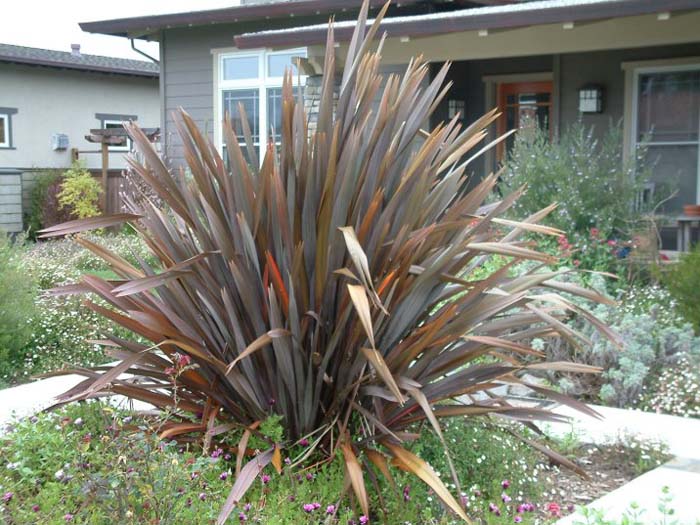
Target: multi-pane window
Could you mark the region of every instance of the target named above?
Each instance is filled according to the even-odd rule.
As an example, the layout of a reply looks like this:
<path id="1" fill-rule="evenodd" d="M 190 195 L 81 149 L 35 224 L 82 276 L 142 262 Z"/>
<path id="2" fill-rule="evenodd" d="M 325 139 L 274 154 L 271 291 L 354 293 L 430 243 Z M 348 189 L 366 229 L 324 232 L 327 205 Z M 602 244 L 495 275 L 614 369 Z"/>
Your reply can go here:
<path id="1" fill-rule="evenodd" d="M 0 114 L 0 148 L 10 148 L 10 138 L 9 119 L 9 115 L 5 114 Z"/>
<path id="2" fill-rule="evenodd" d="M 245 140 L 243 116 L 240 110 L 241 105 L 245 113 L 247 125 L 255 145 L 259 150 L 261 159 L 265 147 L 268 141 L 280 142 L 281 132 L 282 103 L 281 99 L 283 78 L 286 69 L 291 69 L 295 84 L 303 84 L 304 78 L 298 76 L 294 58 L 307 56 L 305 48 L 280 52 L 265 51 L 228 53 L 220 55 L 219 70 L 219 98 L 221 105 L 221 116 L 227 115 L 241 145 Z"/>
<path id="3" fill-rule="evenodd" d="M 646 160 L 653 169 L 653 180 L 655 184 L 663 184 L 679 190 L 676 196 L 666 206 L 667 212 L 679 212 L 684 204 L 700 203 L 700 65 L 636 70 L 635 97 L 636 102 L 635 111 L 634 142 L 636 148 L 643 148 L 646 153 Z"/>

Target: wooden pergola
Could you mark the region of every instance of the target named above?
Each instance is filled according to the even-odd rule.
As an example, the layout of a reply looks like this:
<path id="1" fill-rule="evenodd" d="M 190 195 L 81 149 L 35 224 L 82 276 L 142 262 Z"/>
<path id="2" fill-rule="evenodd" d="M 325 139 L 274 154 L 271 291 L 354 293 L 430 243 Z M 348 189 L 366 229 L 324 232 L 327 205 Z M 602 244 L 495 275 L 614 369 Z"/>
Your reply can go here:
<path id="1" fill-rule="evenodd" d="M 101 144 L 100 152 L 102 157 L 101 167 L 102 179 L 102 189 L 101 206 L 103 210 L 106 210 L 106 204 L 108 185 L 109 151 L 109 146 L 126 146 L 128 143 L 128 135 L 126 131 L 123 127 L 117 128 L 109 128 L 91 129 L 89 134 L 84 137 L 90 143 Z M 160 128 L 141 128 L 151 143 L 159 140 L 160 134 Z"/>

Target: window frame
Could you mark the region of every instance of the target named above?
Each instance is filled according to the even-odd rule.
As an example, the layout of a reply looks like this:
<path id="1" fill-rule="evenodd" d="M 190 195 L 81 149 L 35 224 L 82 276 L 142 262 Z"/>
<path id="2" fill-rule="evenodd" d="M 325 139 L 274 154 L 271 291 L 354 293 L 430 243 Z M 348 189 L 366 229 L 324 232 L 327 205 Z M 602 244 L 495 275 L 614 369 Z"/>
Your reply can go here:
<path id="1" fill-rule="evenodd" d="M 291 55 L 295 57 L 308 57 L 308 49 L 303 47 L 278 50 L 272 50 L 263 48 L 251 50 L 228 49 L 222 50 L 213 50 L 215 66 L 215 87 L 214 91 L 215 101 L 215 143 L 223 155 L 225 145 L 221 126 L 224 116 L 224 93 L 228 91 L 245 90 L 258 90 L 258 131 L 259 135 L 257 147 L 260 163 L 264 157 L 264 150 L 271 136 L 271 131 L 268 125 L 268 91 L 272 89 L 280 89 L 283 85 L 283 76 L 268 76 L 268 58 L 272 56 L 285 55 Z M 245 58 L 248 57 L 256 57 L 258 61 L 258 78 L 230 80 L 224 79 L 224 60 L 232 58 Z M 300 74 L 294 78 L 295 87 L 301 87 L 305 85 L 306 75 Z"/>
<path id="2" fill-rule="evenodd" d="M 0 113 L 0 118 L 3 122 L 4 139 L 0 141 L 0 148 L 4 149 L 8 149 L 11 147 L 10 134 L 10 119 L 9 115 L 4 113 Z"/>
<path id="3" fill-rule="evenodd" d="M 0 107 L 0 117 L 4 122 L 5 136 L 3 142 L 0 142 L 0 149 L 5 150 L 10 150 L 15 149 L 13 130 L 13 116 L 19 112 L 16 108 Z"/>
<path id="4" fill-rule="evenodd" d="M 631 158 L 635 158 L 639 146 L 696 146 L 698 151 L 696 166 L 696 191 L 695 202 L 700 204 L 700 118 L 698 124 L 698 139 L 694 141 L 644 141 L 639 139 L 638 132 L 639 95 L 640 79 L 643 74 L 668 73 L 688 71 L 700 71 L 700 60 L 691 60 L 678 63 L 672 60 L 668 63 L 630 64 L 631 81 L 629 86 L 631 90 L 629 118 L 629 128 L 626 134 L 628 145 L 626 149 Z"/>
<path id="5" fill-rule="evenodd" d="M 132 143 L 131 138 L 127 137 L 125 146 L 117 145 L 108 145 L 108 150 L 118 152 L 132 152 Z M 107 125 L 116 125 L 123 128 L 123 120 L 115 119 L 103 119 L 101 124 L 102 129 L 107 129 Z"/>

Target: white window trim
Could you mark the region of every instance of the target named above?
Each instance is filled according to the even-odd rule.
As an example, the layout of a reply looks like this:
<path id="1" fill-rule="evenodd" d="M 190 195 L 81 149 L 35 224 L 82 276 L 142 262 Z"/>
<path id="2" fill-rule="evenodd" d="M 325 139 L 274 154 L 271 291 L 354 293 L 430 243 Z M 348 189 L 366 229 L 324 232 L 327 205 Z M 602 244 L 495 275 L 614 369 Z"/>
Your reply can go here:
<path id="1" fill-rule="evenodd" d="M 115 145 L 109 145 L 108 147 L 109 151 L 131 152 L 132 148 L 131 139 L 127 137 L 125 146 Z M 123 121 L 119 120 L 110 119 L 106 119 L 102 121 L 102 125 L 103 129 L 107 129 L 108 124 L 114 125 L 118 125 L 123 127 Z"/>
<path id="2" fill-rule="evenodd" d="M 696 59 L 670 59 L 666 61 L 656 61 L 648 63 L 634 63 L 624 64 L 622 68 L 626 70 L 627 92 L 626 102 L 630 104 L 624 113 L 627 117 L 624 122 L 630 122 L 625 133 L 626 143 L 625 151 L 634 159 L 639 144 L 668 146 L 679 145 L 696 145 L 698 149 L 698 159 L 696 169 L 696 203 L 700 203 L 700 133 L 697 141 L 682 141 L 657 143 L 653 142 L 640 142 L 637 137 L 638 115 L 638 102 L 639 80 L 641 75 L 651 73 L 659 73 L 681 71 L 695 71 L 700 70 L 700 61 Z M 698 125 L 700 130 L 700 121 Z"/>
<path id="3" fill-rule="evenodd" d="M 222 129 L 222 124 L 224 116 L 223 105 L 223 95 L 224 91 L 239 89 L 258 89 L 259 106 L 258 111 L 258 121 L 259 141 L 258 150 L 260 163 L 263 159 L 265 148 L 270 136 L 270 130 L 267 125 L 267 90 L 273 88 L 280 88 L 283 84 L 283 77 L 267 77 L 267 61 L 269 56 L 288 54 L 305 57 L 307 56 L 307 48 L 299 48 L 279 50 L 260 49 L 248 50 L 243 51 L 236 48 L 212 49 L 214 65 L 214 142 L 222 154 L 224 145 Z M 223 75 L 224 70 L 223 65 L 226 58 L 242 58 L 252 56 L 258 57 L 258 78 L 241 80 L 224 80 Z M 303 87 L 307 77 L 302 74 L 299 78 L 299 85 Z M 297 82 L 296 76 L 293 82 Z"/>
<path id="4" fill-rule="evenodd" d="M 3 127 L 5 136 L 3 141 L 0 142 L 0 148 L 11 148 L 10 139 L 11 134 L 10 125 L 10 118 L 8 114 L 0 114 L 0 120 L 4 121 Z"/>

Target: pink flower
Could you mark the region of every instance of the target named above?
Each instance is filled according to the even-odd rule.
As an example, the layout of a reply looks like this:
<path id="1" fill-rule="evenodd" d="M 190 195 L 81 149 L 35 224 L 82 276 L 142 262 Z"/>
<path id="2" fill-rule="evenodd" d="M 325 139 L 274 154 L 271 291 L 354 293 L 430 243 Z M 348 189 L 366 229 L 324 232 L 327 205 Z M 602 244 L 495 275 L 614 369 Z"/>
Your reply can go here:
<path id="1" fill-rule="evenodd" d="M 219 448 L 218 448 L 211 452 L 211 458 L 215 458 L 214 459 L 218 458 L 223 455 L 223 449 Z"/>
<path id="2" fill-rule="evenodd" d="M 617 244 L 617 242 L 615 240 L 611 239 L 607 241 L 607 244 L 610 246 L 616 246 Z"/>
<path id="3" fill-rule="evenodd" d="M 226 472 L 222 472 L 219 477 L 221 479 L 219 480 L 225 481 L 227 479 L 228 475 L 228 473 Z"/>
<path id="4" fill-rule="evenodd" d="M 261 476 L 261 480 L 264 485 L 268 484 L 270 482 L 271 478 L 268 474 L 264 474 Z"/>
<path id="5" fill-rule="evenodd" d="M 203 492 L 198 495 L 200 496 L 198 496 L 201 501 L 205 501 L 207 496 L 206 497 L 206 493 Z"/>
<path id="6" fill-rule="evenodd" d="M 511 499 L 506 493 L 502 493 L 501 498 L 504 503 L 508 503 L 512 500 Z"/>
<path id="7" fill-rule="evenodd" d="M 164 371 L 165 374 L 170 376 L 175 375 L 175 368 L 173 367 L 166 367 Z"/>
<path id="8" fill-rule="evenodd" d="M 14 493 L 12 492 L 7 492 L 3 495 L 3 499 L 2 497 L 4 503 L 8 503 L 13 499 L 14 495 Z"/>
<path id="9" fill-rule="evenodd" d="M 561 513 L 561 507 L 555 502 L 548 502 L 545 507 L 546 511 L 550 513 L 552 517 L 560 517 Z"/>
<path id="10" fill-rule="evenodd" d="M 410 496 L 410 485 L 405 485 L 403 489 L 403 498 L 405 502 L 406 502 L 410 501 L 411 497 Z"/>
<path id="11" fill-rule="evenodd" d="M 326 506 L 326 514 L 331 515 L 335 513 L 336 509 L 335 505 L 331 505 L 333 504 Z"/>
<path id="12" fill-rule="evenodd" d="M 576 259 L 573 262 L 574 266 L 578 267 L 581 263 L 580 260 Z"/>
<path id="13" fill-rule="evenodd" d="M 506 479 L 501 482 L 501 485 L 504 490 L 505 489 L 509 488 L 510 484 L 510 481 L 507 479 Z"/>
<path id="14" fill-rule="evenodd" d="M 74 515 L 70 513 L 66 513 L 64 516 L 64 520 L 67 522 L 69 522 L 73 521 Z"/>
<path id="15" fill-rule="evenodd" d="M 238 516 L 240 522 L 244 522 L 247 521 L 247 515 L 242 512 L 241 511 Z"/>
<path id="16" fill-rule="evenodd" d="M 315 509 L 313 504 L 311 503 L 307 503 L 303 505 L 303 509 L 305 512 L 310 513 L 314 511 Z"/>
<path id="17" fill-rule="evenodd" d="M 315 502 L 311 505 L 313 505 L 314 509 L 315 510 L 319 509 L 321 506 L 321 504 L 317 502 Z"/>
<path id="18" fill-rule="evenodd" d="M 495 513 L 499 510 L 497 505 L 493 503 L 489 503 L 489 505 L 488 507 L 490 512 Z"/>
<path id="19" fill-rule="evenodd" d="M 183 368 L 191 364 L 191 357 L 187 355 L 177 354 L 176 355 L 177 363 L 178 367 Z"/>
<path id="20" fill-rule="evenodd" d="M 368 516 L 364 515 L 362 515 L 361 517 L 360 515 L 359 521 L 360 525 L 366 525 L 369 523 L 369 519 Z"/>
<path id="21" fill-rule="evenodd" d="M 522 521 L 522 517 L 520 515 L 516 515 L 514 518 L 514 523 L 521 523 Z"/>
<path id="22" fill-rule="evenodd" d="M 593 228 L 590 229 L 590 235 L 595 238 L 598 237 L 599 233 L 600 233 L 598 228 L 593 227 Z"/>
<path id="23" fill-rule="evenodd" d="M 300 446 L 305 447 L 309 446 L 309 442 L 308 439 L 304 438 L 302 438 L 298 443 Z"/>
<path id="24" fill-rule="evenodd" d="M 36 504 L 31 507 L 31 508 L 33 512 L 39 512 L 40 510 L 40 506 L 37 504 Z"/>

